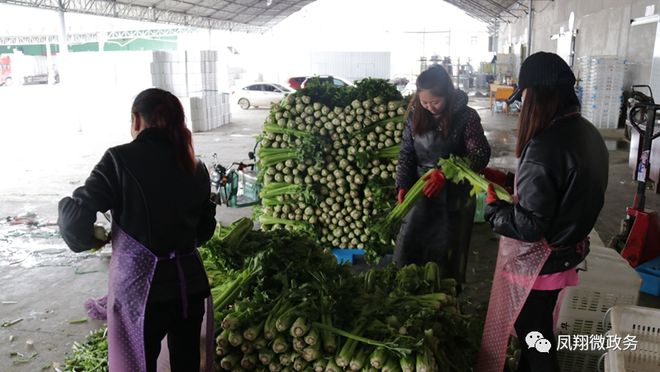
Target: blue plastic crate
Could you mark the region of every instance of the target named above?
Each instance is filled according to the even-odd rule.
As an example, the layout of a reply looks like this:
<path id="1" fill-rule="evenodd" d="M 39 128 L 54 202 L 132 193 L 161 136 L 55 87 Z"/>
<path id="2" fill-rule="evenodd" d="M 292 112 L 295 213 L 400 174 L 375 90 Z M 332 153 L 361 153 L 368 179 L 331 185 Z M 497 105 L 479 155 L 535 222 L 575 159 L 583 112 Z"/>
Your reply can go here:
<path id="1" fill-rule="evenodd" d="M 636 271 L 638 272 L 642 279 L 642 285 L 640 289 L 642 292 L 656 296 L 660 296 L 660 257 L 656 257 L 656 258 L 647 262 L 636 267 Z"/>
<path id="2" fill-rule="evenodd" d="M 339 263 L 347 262 L 353 265 L 354 261 L 354 256 L 364 255 L 365 251 L 362 249 L 349 249 L 333 248 L 332 251 L 336 258 Z"/>

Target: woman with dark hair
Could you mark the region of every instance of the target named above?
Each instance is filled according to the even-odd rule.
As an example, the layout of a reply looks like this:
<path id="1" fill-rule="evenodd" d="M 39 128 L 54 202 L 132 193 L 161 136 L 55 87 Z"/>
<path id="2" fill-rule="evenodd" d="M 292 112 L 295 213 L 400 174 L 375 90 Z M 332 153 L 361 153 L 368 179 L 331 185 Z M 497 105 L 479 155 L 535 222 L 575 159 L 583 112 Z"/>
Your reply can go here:
<path id="1" fill-rule="evenodd" d="M 396 263 L 400 265 L 436 262 L 446 274 L 457 279 L 459 283 L 464 282 L 467 255 L 475 210 L 475 199 L 469 195 L 471 187 L 466 183 L 457 184 L 445 183 L 445 177 L 438 165 L 438 160 L 453 155 L 465 157 L 475 171 L 479 171 L 487 165 L 490 157 L 490 147 L 485 137 L 479 116 L 475 110 L 467 106 L 468 98 L 466 93 L 456 89 L 444 68 L 434 65 L 420 74 L 416 82 L 417 90 L 408 108 L 408 119 L 403 133 L 397 173 L 398 203 L 402 202 L 406 193 L 422 174 L 431 169 L 435 169 L 430 175 L 422 197 L 405 218 L 398 236 L 394 257 Z"/>
<path id="2" fill-rule="evenodd" d="M 172 371 L 198 371 L 200 366 L 200 332 L 204 311 L 204 299 L 210 295 L 208 280 L 196 248 L 211 237 L 216 225 L 214 204 L 210 202 L 210 182 L 206 166 L 195 158 L 190 131 L 186 127 L 183 109 L 178 99 L 167 91 L 154 88 L 141 92 L 135 99 L 131 111 L 131 126 L 132 142 L 108 149 L 83 186 L 76 189 L 71 196 L 60 200 L 58 224 L 63 238 L 73 251 L 79 252 L 103 246 L 107 242 L 94 236 L 94 224 L 97 212 L 112 211 L 112 254 L 110 269 L 107 315 L 110 371 L 155 371 L 162 339 L 167 335 Z M 212 357 L 207 359 L 207 371 L 212 369 Z"/>
<path id="3" fill-rule="evenodd" d="M 518 372 L 559 371 L 553 325 L 553 313 L 560 290 L 578 283 L 576 266 L 583 261 L 589 250 L 588 236 L 594 225 L 604 202 L 604 196 L 608 181 L 608 151 L 598 130 L 580 115 L 579 103 L 574 90 L 575 78 L 569 66 L 557 54 L 540 52 L 528 57 L 521 66 L 519 87 L 513 98 L 522 98 L 523 103 L 518 123 L 518 137 L 516 155 L 519 159 L 515 180 L 514 204 L 499 200 L 490 184 L 485 217 L 495 231 L 501 235 L 498 259 L 483 338 L 478 371 L 502 371 L 508 336 L 513 327 L 523 345 Z"/>

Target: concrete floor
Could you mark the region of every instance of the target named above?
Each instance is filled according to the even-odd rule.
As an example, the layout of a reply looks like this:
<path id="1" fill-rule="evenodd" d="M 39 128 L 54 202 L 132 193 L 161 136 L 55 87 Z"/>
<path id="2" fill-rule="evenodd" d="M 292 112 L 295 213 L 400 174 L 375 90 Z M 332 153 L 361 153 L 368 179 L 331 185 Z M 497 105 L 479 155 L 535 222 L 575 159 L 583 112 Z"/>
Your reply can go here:
<path id="1" fill-rule="evenodd" d="M 128 141 L 128 122 L 119 115 L 111 116 L 115 124 L 89 124 L 83 120 L 74 125 L 65 120 L 73 114 L 58 111 L 54 105 L 46 116 L 42 110 L 11 112 L 13 105 L 8 104 L 10 120 L 3 120 L 0 127 L 4 134 L 0 139 L 0 168 L 4 174 L 0 186 L 0 289 L 0 322 L 23 320 L 8 327 L 0 327 L 0 371 L 37 371 L 62 361 L 74 341 L 81 342 L 89 331 L 100 327 L 101 322 L 69 323 L 86 316 L 82 303 L 88 298 L 104 295 L 106 291 L 108 249 L 92 254 L 72 254 L 58 237 L 54 222 L 57 217 L 56 202 L 82 183 L 107 147 Z M 262 109 L 241 110 L 233 106 L 233 123 L 211 132 L 194 134 L 196 153 L 210 166 L 214 151 L 224 165 L 240 160 L 246 161 L 268 110 Z M 622 132 L 612 131 L 603 134 L 611 138 L 610 181 L 605 205 L 595 229 L 594 241 L 600 236 L 604 242 L 618 231 L 619 223 L 632 199 L 635 189 L 628 170 L 626 144 L 621 142 Z M 479 312 L 484 310 L 487 302 L 497 249 L 497 238 L 485 224 L 475 224 L 467 283 L 463 297 Z M 515 158 L 511 155 L 515 142 L 515 116 L 491 113 L 486 107 L 487 102 L 480 98 L 471 104 L 478 109 L 493 149 L 492 166 L 515 169 Z M 239 217 L 251 215 L 251 208 L 233 209 L 218 207 L 217 218 L 221 223 L 229 223 Z M 5 102 L 36 94 L 45 94 L 41 87 L 8 93 L 0 88 L 0 100 Z M 660 308 L 660 299 L 642 294 L 640 304 Z M 660 210 L 660 196 L 648 193 L 648 208 Z M 19 359 L 9 356 L 11 352 L 20 352 L 27 357 L 36 354 L 28 363 L 13 364 Z M 124 100 L 116 100 L 112 110 L 127 110 Z M 17 122 L 31 124 L 22 126 L 10 125 Z M 14 219 L 21 215 L 27 218 Z M 93 117 L 104 117 L 102 113 Z"/>

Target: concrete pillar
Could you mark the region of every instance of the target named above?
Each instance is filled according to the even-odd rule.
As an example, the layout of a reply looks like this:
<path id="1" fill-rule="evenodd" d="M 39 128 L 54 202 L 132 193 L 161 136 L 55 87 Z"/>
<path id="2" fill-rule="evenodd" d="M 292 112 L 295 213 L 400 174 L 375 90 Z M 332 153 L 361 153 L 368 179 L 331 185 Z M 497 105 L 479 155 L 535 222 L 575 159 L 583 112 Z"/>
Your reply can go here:
<path id="1" fill-rule="evenodd" d="M 98 32 L 97 36 L 98 42 L 99 53 L 103 53 L 104 51 L 104 47 L 105 43 L 107 40 L 107 32 L 103 31 L 99 32 Z"/>
<path id="2" fill-rule="evenodd" d="M 64 7 L 61 0 L 59 1 L 60 7 L 58 11 L 59 19 L 58 45 L 59 43 L 58 68 L 60 78 L 60 82 L 64 82 L 64 77 L 66 74 L 66 62 L 68 51 L 68 39 L 66 29 L 65 16 Z"/>
<path id="3" fill-rule="evenodd" d="M 46 46 L 46 60 L 48 71 L 48 84 L 51 85 L 55 83 L 55 76 L 53 66 L 53 60 L 51 50 L 51 45 L 49 41 L 46 41 L 45 48 Z"/>

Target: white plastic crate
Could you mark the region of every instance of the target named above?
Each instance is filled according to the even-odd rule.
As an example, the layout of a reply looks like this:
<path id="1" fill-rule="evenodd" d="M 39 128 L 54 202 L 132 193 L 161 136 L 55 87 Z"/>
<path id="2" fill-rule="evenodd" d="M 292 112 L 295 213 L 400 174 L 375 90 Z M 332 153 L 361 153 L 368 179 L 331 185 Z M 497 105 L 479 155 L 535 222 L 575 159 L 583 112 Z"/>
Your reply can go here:
<path id="1" fill-rule="evenodd" d="M 621 105 L 624 76 L 626 69 L 626 61 L 616 56 L 587 56 L 580 59 L 579 67 L 583 76 L 582 105 L 583 111 L 583 115 L 597 127 L 602 128 L 618 128 L 619 116 L 618 112 Z"/>
<path id="2" fill-rule="evenodd" d="M 602 328 L 601 322 L 608 309 L 615 305 L 635 305 L 638 301 L 641 279 L 636 271 L 614 249 L 592 246 L 586 260 L 586 271 L 579 271 L 579 282 L 577 286 L 566 288 L 563 292 L 563 297 L 557 322 L 557 334 L 603 334 L 607 330 Z"/>
<path id="3" fill-rule="evenodd" d="M 635 350 L 609 350 L 604 362 L 605 372 L 655 372 L 660 371 L 660 309 L 656 309 L 634 306 L 615 306 L 610 310 L 611 334 L 621 337 L 628 335 L 636 337 L 637 343 Z"/>
<path id="4" fill-rule="evenodd" d="M 603 353 L 582 351 L 578 351 L 558 350 L 557 356 L 561 372 L 593 372 L 597 371 L 599 361 Z"/>

